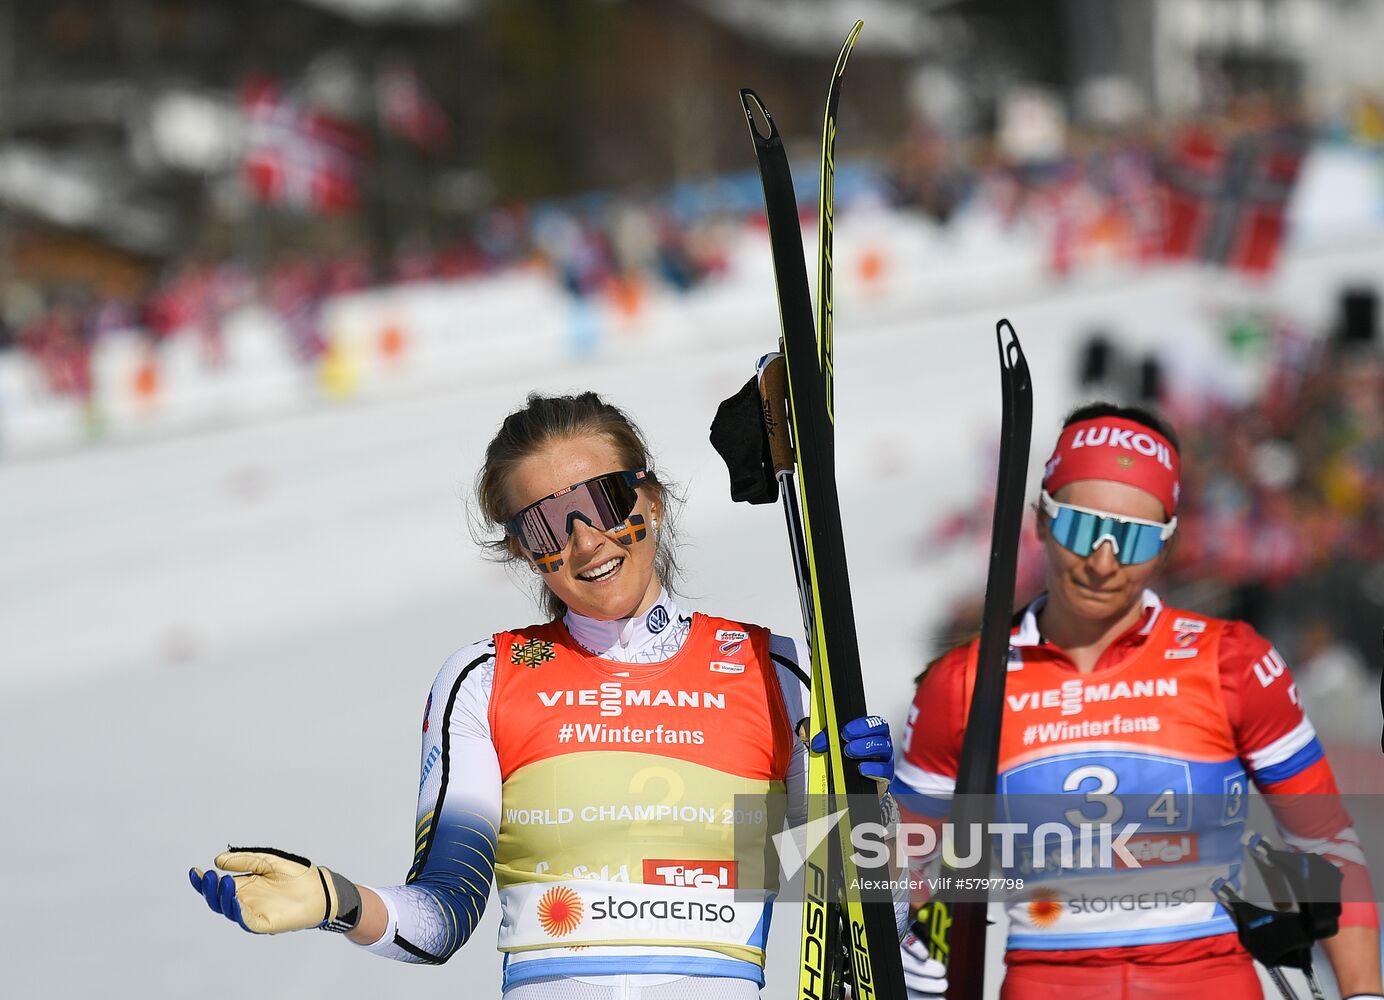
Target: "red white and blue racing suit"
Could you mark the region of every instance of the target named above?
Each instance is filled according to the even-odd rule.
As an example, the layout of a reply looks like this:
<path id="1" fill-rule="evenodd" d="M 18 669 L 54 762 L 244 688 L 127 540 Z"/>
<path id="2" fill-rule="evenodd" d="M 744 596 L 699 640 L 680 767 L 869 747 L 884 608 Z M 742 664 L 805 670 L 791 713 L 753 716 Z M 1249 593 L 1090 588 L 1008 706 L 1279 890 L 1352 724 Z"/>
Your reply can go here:
<path id="1" fill-rule="evenodd" d="M 1292 849 L 1320 853 L 1344 874 L 1342 926 L 1379 926 L 1364 856 L 1317 736 L 1298 701 L 1293 681 L 1278 651 L 1246 624 L 1165 607 L 1155 593 L 1145 591 L 1140 621 L 1108 647 L 1091 673 L 1080 673 L 1067 655 L 1039 634 L 1040 598 L 1025 611 L 1011 635 L 997 788 L 1001 818 L 1021 821 L 1025 803 L 1062 803 L 1061 797 L 1098 792 L 1102 807 L 1083 796 L 1068 822 L 1139 823 L 1126 845 L 1142 871 L 1102 869 L 1056 872 L 1027 856 L 1016 863 L 1025 888 L 1009 901 L 1008 971 L 1002 996 L 1011 1000 L 1064 996 L 1177 996 L 1215 991 L 1221 1000 L 1263 996 L 1250 959 L 1238 942 L 1231 919 L 1206 891 L 1214 878 L 1238 876 L 1250 783 L 1266 796 L 1283 841 Z M 939 826 L 950 810 L 976 663 L 978 640 L 934 661 L 921 680 L 910 710 L 893 791 L 906 818 Z M 1109 810 L 1138 811 L 1115 817 Z"/>

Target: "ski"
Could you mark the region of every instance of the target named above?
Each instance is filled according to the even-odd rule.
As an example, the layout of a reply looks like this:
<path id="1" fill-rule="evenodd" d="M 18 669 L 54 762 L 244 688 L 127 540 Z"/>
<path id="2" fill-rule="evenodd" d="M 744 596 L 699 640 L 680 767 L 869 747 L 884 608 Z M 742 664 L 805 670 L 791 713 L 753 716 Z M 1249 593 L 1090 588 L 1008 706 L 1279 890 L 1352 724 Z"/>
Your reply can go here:
<path id="1" fill-rule="evenodd" d="M 866 712 L 835 477 L 831 251 L 835 118 L 841 74 L 862 25 L 857 22 L 842 48 L 832 79 L 824 125 L 820 198 L 818 323 L 814 323 L 795 194 L 781 135 L 762 101 L 750 90 L 741 90 L 741 100 L 752 135 L 763 188 L 779 306 L 788 399 L 787 417 L 794 451 L 797 513 L 801 525 L 803 606 L 812 658 L 811 728 L 828 734 L 828 753 L 809 764 L 809 793 L 825 789 L 830 795 L 810 795 L 810 817 L 830 823 L 829 808 L 843 803 L 850 823 L 840 824 L 811 851 L 805 866 L 804 934 L 798 996 L 804 1000 L 822 1000 L 841 995 L 842 984 L 848 980 L 853 998 L 903 997 L 904 987 L 892 906 L 887 903 L 863 903 L 859 890 L 850 889 L 857 877 L 849 836 L 855 824 L 878 821 L 874 783 L 847 764 L 840 739 L 840 725 Z M 844 970 L 835 968 L 843 947 L 847 954 Z M 846 938 L 839 944 L 831 939 L 838 931 Z"/>
<path id="2" fill-rule="evenodd" d="M 863 21 L 857 20 L 842 46 L 832 73 L 824 115 L 819 168 L 819 195 L 817 321 L 818 349 L 827 418 L 834 431 L 834 313 L 833 246 L 834 224 L 834 154 L 837 114 L 842 80 L 846 63 L 863 28 Z"/>
<path id="3" fill-rule="evenodd" d="M 1017 565 L 1032 428 L 1032 384 L 1026 360 L 1013 326 L 1003 318 L 995 327 L 1000 359 L 1003 401 L 1001 443 L 989 565 L 976 675 L 961 753 L 950 821 L 956 834 L 955 856 L 972 858 L 972 823 L 988 830 L 993 814 Z M 947 963 L 949 1000 L 973 1000 L 984 994 L 988 899 L 985 893 L 968 892 L 964 897 L 933 899 L 922 908 L 913 929 L 920 940 L 926 941 L 933 956 Z M 989 875 L 988 833 L 974 863 L 948 874 L 982 880 Z"/>
<path id="4" fill-rule="evenodd" d="M 800 1000 L 815 1000 L 814 983 L 822 984 L 821 996 L 835 1000 L 846 995 L 846 986 L 855 980 L 850 949 L 843 938 L 848 920 L 841 901 L 842 886 L 831 881 L 842 879 L 841 842 L 833 837 L 818 841 L 807 872 L 815 880 L 805 885 L 803 922 L 800 943 Z M 845 66 L 864 24 L 857 19 L 841 48 L 831 75 L 823 118 L 819 165 L 817 302 L 816 319 L 818 358 L 826 411 L 834 443 L 834 157 L 837 113 Z M 829 755 L 809 755 L 807 783 L 809 826 L 831 822 L 833 775 Z M 822 683 L 813 682 L 809 734 L 822 731 L 828 723 Z M 807 616 L 804 635 L 812 637 L 811 599 L 801 601 Z M 810 581 L 800 572 L 800 590 L 810 594 Z M 786 390 L 786 364 L 782 364 L 784 384 Z M 788 392 L 782 394 L 787 408 Z"/>

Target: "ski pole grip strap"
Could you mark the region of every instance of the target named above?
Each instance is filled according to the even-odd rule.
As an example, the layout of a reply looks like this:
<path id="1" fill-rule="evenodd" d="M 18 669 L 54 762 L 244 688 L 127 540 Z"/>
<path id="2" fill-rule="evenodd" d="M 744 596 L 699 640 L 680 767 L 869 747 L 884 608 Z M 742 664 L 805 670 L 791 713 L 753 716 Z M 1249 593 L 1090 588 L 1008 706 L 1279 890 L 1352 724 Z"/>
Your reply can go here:
<path id="1" fill-rule="evenodd" d="M 786 360 L 780 355 L 767 363 L 759 375 L 759 392 L 763 407 L 763 421 L 775 474 L 794 470 L 795 458 L 788 428 L 788 390 Z"/>

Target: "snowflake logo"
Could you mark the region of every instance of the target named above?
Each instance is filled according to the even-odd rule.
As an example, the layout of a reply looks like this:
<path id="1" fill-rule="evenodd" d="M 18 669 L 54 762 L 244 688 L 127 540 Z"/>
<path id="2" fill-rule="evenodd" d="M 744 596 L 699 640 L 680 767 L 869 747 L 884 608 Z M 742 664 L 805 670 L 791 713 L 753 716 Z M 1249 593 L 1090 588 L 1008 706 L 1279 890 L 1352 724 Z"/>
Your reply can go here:
<path id="1" fill-rule="evenodd" d="M 511 658 L 513 664 L 528 667 L 532 669 L 555 658 L 554 643 L 534 638 L 513 647 Z"/>

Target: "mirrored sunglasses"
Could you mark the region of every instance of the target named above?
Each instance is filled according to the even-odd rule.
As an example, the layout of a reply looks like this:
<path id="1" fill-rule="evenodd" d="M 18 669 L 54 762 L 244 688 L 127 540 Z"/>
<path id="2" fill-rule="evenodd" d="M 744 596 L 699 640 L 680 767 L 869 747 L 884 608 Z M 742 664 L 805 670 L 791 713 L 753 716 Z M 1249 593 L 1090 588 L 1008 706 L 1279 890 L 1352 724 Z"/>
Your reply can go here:
<path id="1" fill-rule="evenodd" d="M 649 473 L 644 468 L 605 474 L 567 487 L 524 507 L 506 525 L 506 532 L 519 541 L 534 557 L 540 568 L 549 573 L 561 564 L 553 565 L 553 558 L 565 549 L 578 520 L 601 532 L 608 532 L 630 523 L 629 536 L 618 539 L 627 545 L 646 536 L 642 517 L 631 514 L 638 501 L 637 487 L 647 480 Z"/>
<path id="2" fill-rule="evenodd" d="M 1065 548 L 1083 558 L 1089 556 L 1102 543 L 1109 540 L 1120 565 L 1142 564 L 1154 558 L 1176 531 L 1177 517 L 1165 523 L 1118 516 L 1105 512 L 1057 502 L 1044 489 L 1040 496 L 1041 510 L 1050 519 L 1049 528 L 1054 539 Z"/>

